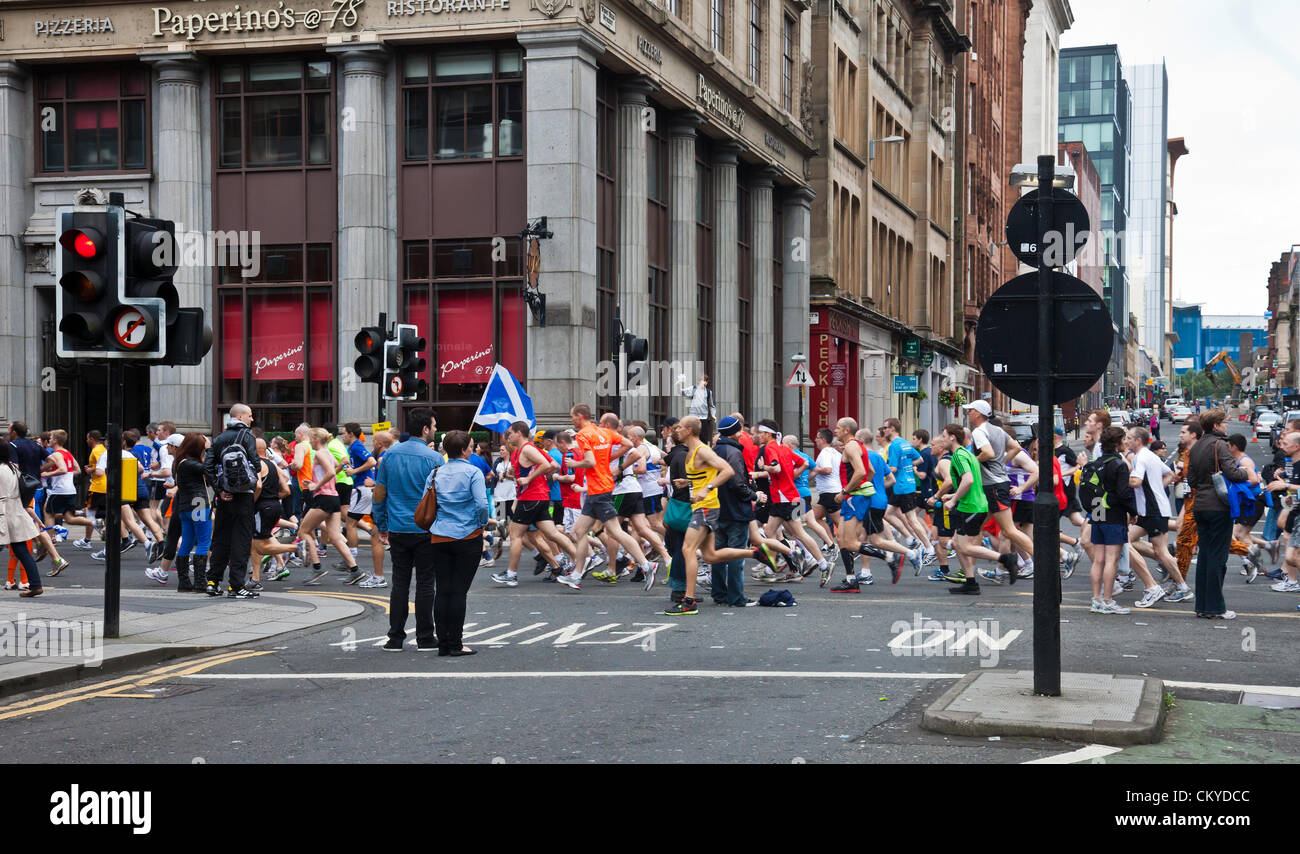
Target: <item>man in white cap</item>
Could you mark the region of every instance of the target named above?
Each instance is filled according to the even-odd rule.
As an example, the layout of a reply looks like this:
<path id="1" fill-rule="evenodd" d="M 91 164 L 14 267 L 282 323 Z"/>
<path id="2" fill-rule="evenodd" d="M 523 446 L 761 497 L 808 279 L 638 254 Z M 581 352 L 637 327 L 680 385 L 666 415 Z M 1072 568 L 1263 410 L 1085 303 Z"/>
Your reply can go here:
<path id="1" fill-rule="evenodd" d="M 984 400 L 977 400 L 963 406 L 971 429 L 975 454 L 980 463 L 982 483 L 988 505 L 988 513 L 996 522 L 1003 535 L 1025 554 L 1029 556 L 1026 566 L 1032 569 L 1033 547 L 1032 539 L 1016 528 L 1012 516 L 1009 477 L 1006 472 L 1005 460 L 1014 457 L 1021 449 L 1018 443 L 1001 428 L 988 422 L 992 414 L 990 404 Z M 1016 579 L 1016 568 L 1013 564 L 1008 570 L 1013 584 Z M 990 580 L 1001 583 L 996 570 Z"/>

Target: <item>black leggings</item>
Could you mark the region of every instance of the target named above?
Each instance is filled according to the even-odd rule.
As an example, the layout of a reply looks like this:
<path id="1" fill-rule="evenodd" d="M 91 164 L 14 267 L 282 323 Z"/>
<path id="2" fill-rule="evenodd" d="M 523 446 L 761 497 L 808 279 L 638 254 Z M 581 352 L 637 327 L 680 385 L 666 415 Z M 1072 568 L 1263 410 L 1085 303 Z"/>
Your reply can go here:
<path id="1" fill-rule="evenodd" d="M 434 617 L 437 637 L 440 651 L 456 651 L 462 648 L 462 638 L 467 605 L 467 594 L 482 557 L 482 534 L 468 539 L 433 543 L 435 582 Z"/>

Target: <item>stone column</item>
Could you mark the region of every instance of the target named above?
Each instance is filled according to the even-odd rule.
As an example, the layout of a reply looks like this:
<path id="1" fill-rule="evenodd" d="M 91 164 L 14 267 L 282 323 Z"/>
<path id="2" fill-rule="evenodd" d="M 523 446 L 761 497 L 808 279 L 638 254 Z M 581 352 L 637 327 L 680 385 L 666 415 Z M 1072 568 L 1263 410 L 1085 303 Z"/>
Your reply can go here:
<path id="1" fill-rule="evenodd" d="M 171 53 L 141 54 L 142 61 L 152 64 L 156 72 L 156 92 L 155 216 L 176 222 L 177 237 L 183 232 L 206 236 L 211 226 L 209 205 L 205 201 L 205 183 L 210 171 L 208 140 L 203 131 L 203 112 L 206 105 L 201 89 L 204 66 L 196 56 Z M 212 429 L 213 372 L 217 370 L 215 358 L 208 357 L 199 366 L 159 367 L 150 368 L 150 420 L 173 420 L 179 432 Z M 180 307 L 202 307 L 206 326 L 217 326 L 213 307 L 211 262 L 194 265 L 180 264 L 174 277 Z"/>
<path id="2" fill-rule="evenodd" d="M 28 95 L 30 78 L 24 66 L 12 61 L 0 61 L 0 237 L 6 238 L 0 241 L 0 362 L 6 366 L 0 379 L 0 422 L 23 420 L 32 429 L 40 428 L 43 416 L 40 406 L 41 371 L 40 302 L 35 292 L 26 287 L 25 253 L 22 238 L 27 223 L 26 188 L 31 152 L 28 140 L 34 139 L 33 110 Z"/>
<path id="3" fill-rule="evenodd" d="M 670 227 L 671 253 L 670 290 L 670 343 L 671 359 L 680 362 L 691 384 L 697 379 L 695 365 L 700 359 L 698 331 L 696 247 L 696 208 L 697 198 L 695 153 L 697 128 L 705 121 L 700 114 L 691 111 L 674 116 L 669 126 Z M 669 413 L 680 416 L 686 413 L 686 401 L 678 396 Z"/>
<path id="4" fill-rule="evenodd" d="M 782 306 L 773 306 L 773 201 L 774 171 L 765 168 L 752 178 L 750 184 L 750 196 L 752 228 L 753 305 L 752 360 L 754 379 L 752 386 L 752 402 L 754 413 L 744 412 L 747 418 L 757 418 L 756 413 L 770 413 L 774 411 L 770 373 L 774 357 L 774 312 L 783 310 Z"/>
<path id="5" fill-rule="evenodd" d="M 540 284 L 547 297 L 547 326 L 539 328 L 530 316 L 528 336 L 528 388 L 539 424 L 563 426 L 574 403 L 595 404 L 596 324 L 596 85 L 597 59 L 605 44 L 582 28 L 520 32 L 517 40 L 525 48 L 527 201 L 527 217 L 546 216 L 554 238 L 542 242 Z"/>
<path id="6" fill-rule="evenodd" d="M 636 77 L 619 87 L 618 126 L 618 225 L 619 233 L 617 250 L 618 270 L 618 302 L 624 327 L 640 338 L 649 338 L 647 216 L 647 141 L 643 113 L 649 105 L 648 96 L 656 87 L 646 78 Z M 641 394 L 625 393 L 620 414 L 625 420 L 648 419 L 650 389 L 645 365 L 641 365 Z M 649 353 L 652 360 L 665 359 L 667 354 Z"/>
<path id="7" fill-rule="evenodd" d="M 720 414 L 736 411 L 739 406 L 739 355 L 737 343 L 739 339 L 738 249 L 737 166 L 740 146 L 732 142 L 714 146 L 712 164 L 714 207 L 713 211 L 715 322 L 715 376 L 709 386 L 714 389 L 715 404 Z"/>
<path id="8" fill-rule="evenodd" d="M 808 187 L 796 187 L 785 193 L 782 214 L 787 245 L 783 248 L 783 319 L 782 370 L 792 369 L 791 357 L 798 352 L 809 358 L 810 268 L 809 252 L 810 240 L 810 209 L 815 193 Z M 785 386 L 781 409 L 781 423 L 784 431 L 798 430 L 800 415 L 800 396 L 798 388 Z M 803 402 L 804 431 L 808 430 L 808 396 L 805 391 Z"/>
<path id="9" fill-rule="evenodd" d="M 389 220 L 389 147 L 393 144 L 386 132 L 384 85 L 390 57 L 386 48 L 376 45 L 338 47 L 327 49 L 340 60 L 342 72 L 338 154 L 338 297 L 336 337 L 338 342 L 339 366 L 338 423 L 353 421 L 368 424 L 378 420 L 376 386 L 358 382 L 352 364 L 356 355 L 354 338 L 361 327 L 377 324 L 379 314 L 389 309 L 391 241 L 397 225 Z M 426 351 L 426 360 L 434 357 Z"/>

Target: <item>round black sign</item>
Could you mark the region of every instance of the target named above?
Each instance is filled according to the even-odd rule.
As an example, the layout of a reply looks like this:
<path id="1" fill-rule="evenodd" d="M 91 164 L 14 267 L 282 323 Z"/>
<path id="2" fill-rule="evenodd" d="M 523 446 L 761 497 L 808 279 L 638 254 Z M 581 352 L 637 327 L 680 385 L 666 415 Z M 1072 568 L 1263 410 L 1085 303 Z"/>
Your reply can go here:
<path id="1" fill-rule="evenodd" d="M 1114 331 L 1110 315 L 1101 297 L 1080 279 L 1061 272 L 1051 271 L 1053 304 L 1052 352 L 1050 360 L 1052 403 L 1059 404 L 1075 399 L 1091 388 L 1106 370 L 1113 349 Z M 982 310 L 976 330 L 976 357 L 985 374 L 996 388 L 1018 401 L 1038 404 L 1037 299 L 1039 272 L 1033 272 L 1015 278 L 998 289 L 989 299 Z"/>
<path id="2" fill-rule="evenodd" d="M 1047 247 L 1047 267 L 1061 267 L 1073 260 L 1089 238 L 1090 220 L 1086 209 L 1080 200 L 1066 189 L 1052 189 L 1052 229 L 1046 237 Z M 1007 217 L 1006 235 L 1009 246 L 1021 262 L 1035 268 L 1039 266 L 1038 256 L 1039 228 L 1038 190 L 1033 190 L 1017 200 Z"/>

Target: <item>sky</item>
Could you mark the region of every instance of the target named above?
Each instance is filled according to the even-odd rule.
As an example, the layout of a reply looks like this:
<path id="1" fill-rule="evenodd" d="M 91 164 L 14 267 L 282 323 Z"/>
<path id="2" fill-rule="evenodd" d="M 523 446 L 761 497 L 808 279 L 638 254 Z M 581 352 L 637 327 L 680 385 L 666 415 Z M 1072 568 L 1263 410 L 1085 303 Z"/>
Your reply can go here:
<path id="1" fill-rule="evenodd" d="M 1076 21 L 1061 37 L 1062 48 L 1115 43 L 1124 67 L 1165 61 L 1168 80 L 1168 138 L 1184 137 L 1189 153 L 1178 160 L 1173 197 L 1179 208 L 1174 227 L 1173 286 L 1175 299 L 1203 303 L 1204 314 L 1263 314 L 1267 306 L 1267 281 L 1271 263 L 1300 240 L 1300 45 L 1300 3 L 1295 0 L 1069 0 Z"/>

